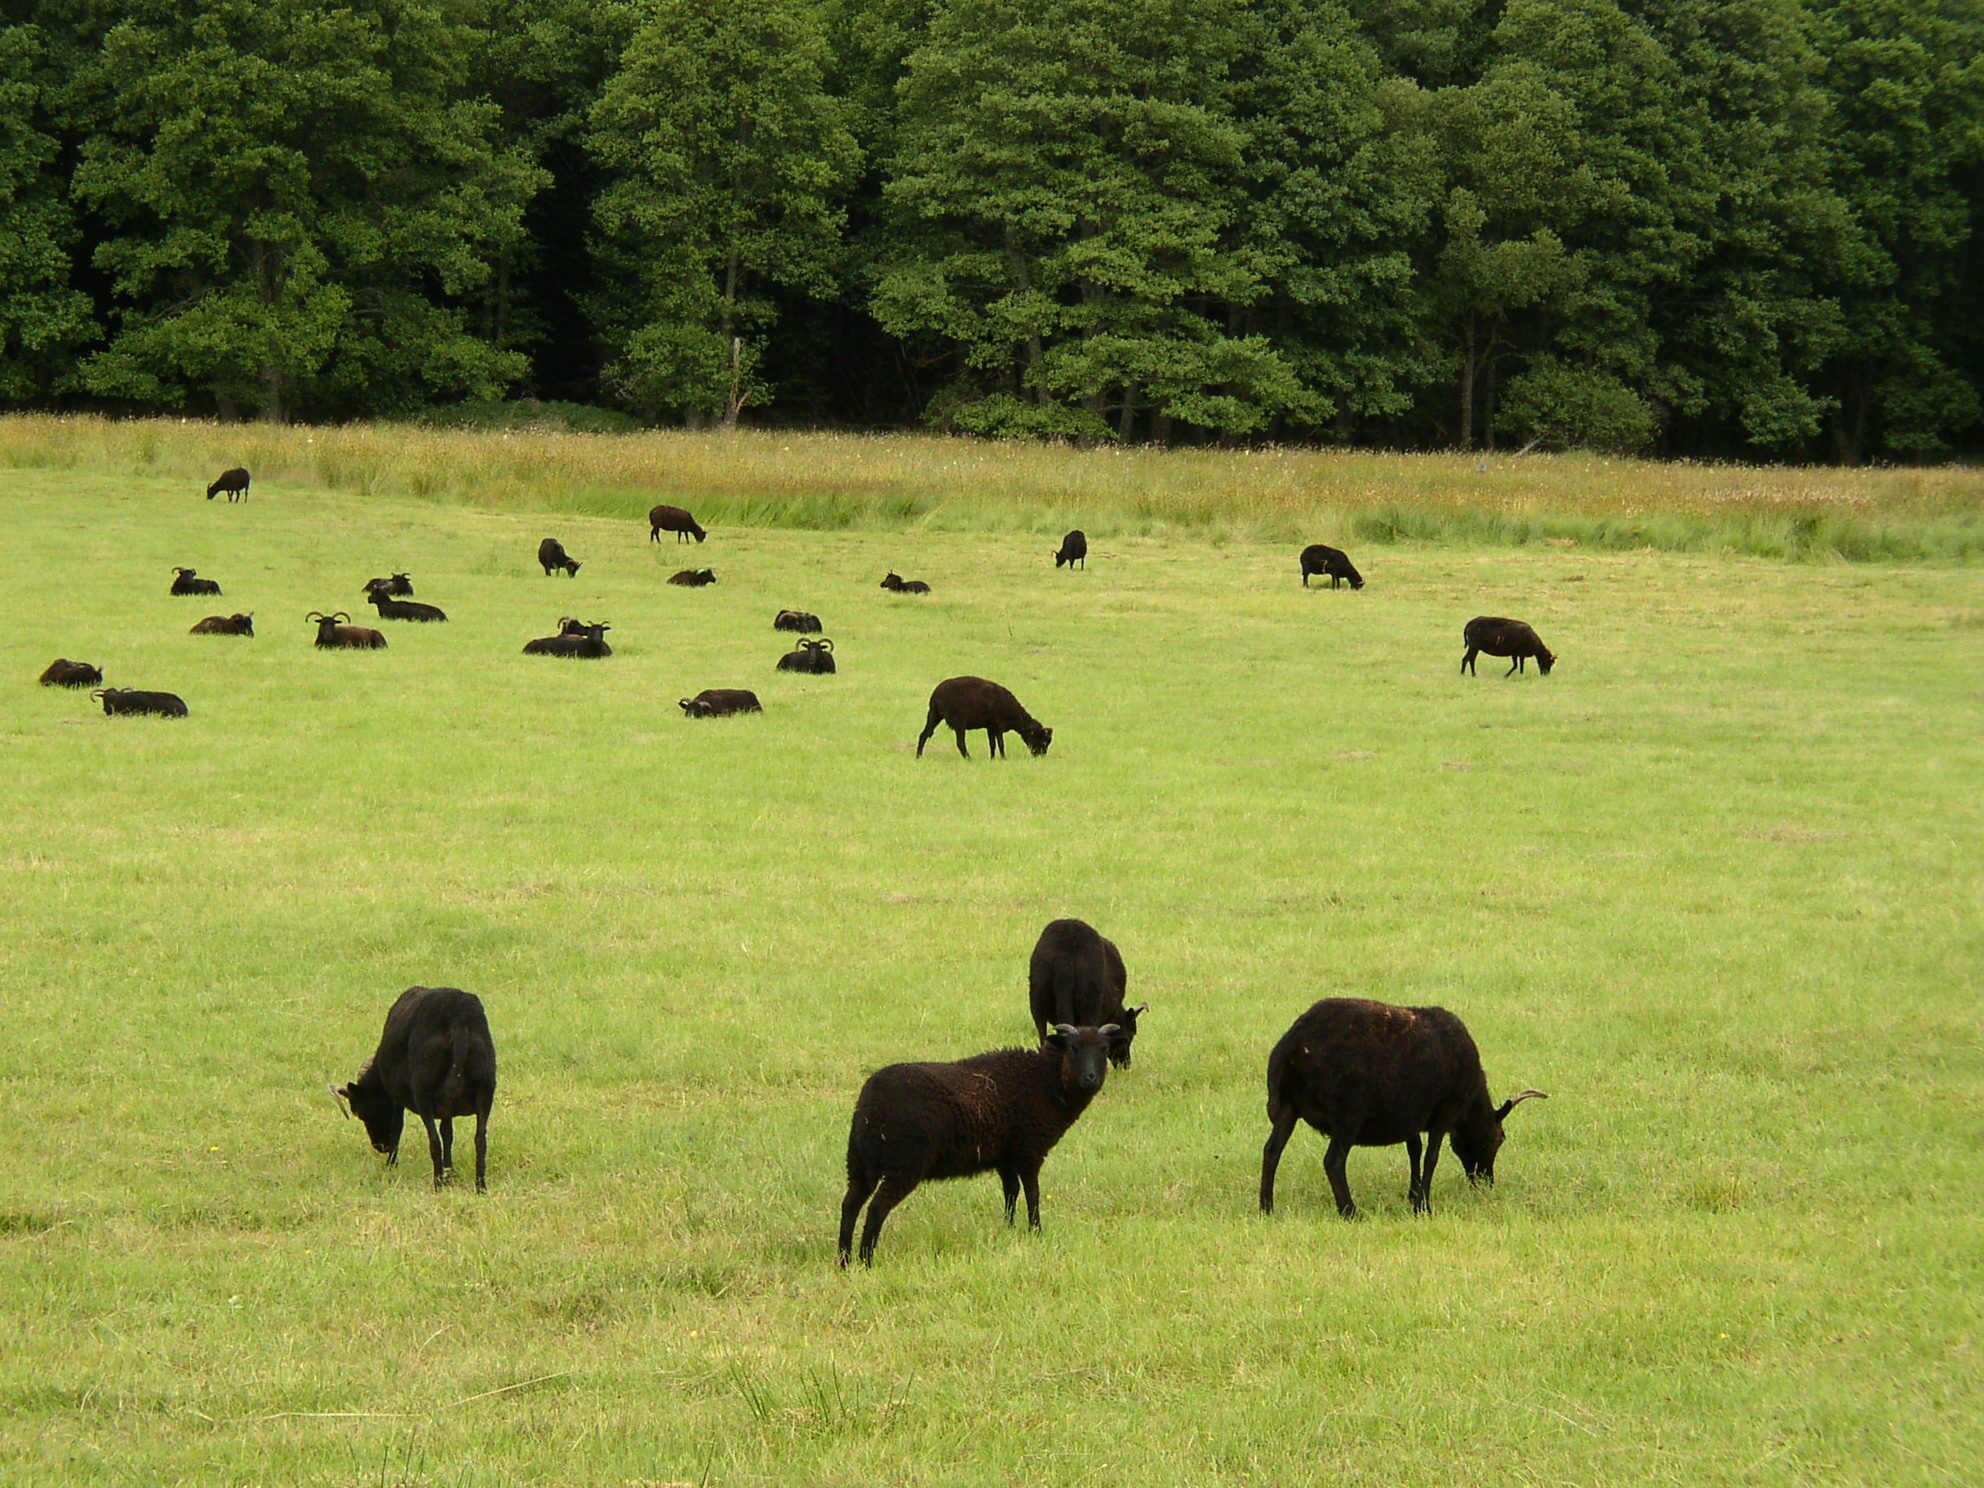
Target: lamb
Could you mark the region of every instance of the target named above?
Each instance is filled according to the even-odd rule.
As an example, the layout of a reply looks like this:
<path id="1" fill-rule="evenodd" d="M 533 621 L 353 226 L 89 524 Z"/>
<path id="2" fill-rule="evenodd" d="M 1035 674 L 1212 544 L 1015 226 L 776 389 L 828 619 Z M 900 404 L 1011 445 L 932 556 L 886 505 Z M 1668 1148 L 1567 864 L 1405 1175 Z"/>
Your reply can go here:
<path id="1" fill-rule="evenodd" d="M 457 988 L 413 986 L 405 991 L 389 1011 L 378 1048 L 351 1083 L 328 1086 L 348 1119 L 355 1114 L 361 1119 L 374 1149 L 396 1166 L 406 1110 L 412 1109 L 425 1125 L 437 1189 L 452 1175 L 453 1117 L 475 1116 L 476 1190 L 486 1192 L 487 1127 L 496 1088 L 496 1064 L 493 1040 L 483 1006 L 477 997 Z"/>
<path id="2" fill-rule="evenodd" d="M 969 730 L 984 729 L 987 733 L 990 756 L 1004 757 L 1004 733 L 1017 731 L 1036 757 L 1046 755 L 1054 732 L 1034 719 L 1007 689 L 982 677 L 952 677 L 938 684 L 931 695 L 925 727 L 917 742 L 916 754 L 918 758 L 941 720 L 953 729 L 961 756 L 969 758 L 965 736 Z"/>
<path id="3" fill-rule="evenodd" d="M 860 1245 L 861 1263 L 870 1266 L 884 1219 L 923 1181 L 999 1172 L 1008 1224 L 1014 1222 L 1017 1197 L 1024 1185 L 1030 1228 L 1040 1229 L 1039 1175 L 1044 1159 L 1103 1087 L 1114 1029 L 1056 1024 L 1036 1051 L 1011 1047 L 948 1063 L 905 1063 L 878 1069 L 864 1083 L 854 1110 L 847 1150 L 848 1187 L 842 1203 L 838 1253 L 843 1268 L 851 1257 L 855 1219 L 872 1195 Z"/>
<path id="4" fill-rule="evenodd" d="M 1347 580 L 1355 591 L 1364 587 L 1364 580 L 1343 551 L 1326 545 L 1317 544 L 1305 547 L 1300 556 L 1303 586 L 1308 588 L 1310 576 L 1319 574 L 1329 577 L 1331 589 L 1339 588 L 1341 581 Z"/>
<path id="5" fill-rule="evenodd" d="M 568 577 L 574 577 L 581 566 L 580 562 L 571 559 L 556 537 L 546 537 L 539 545 L 537 559 L 544 571 L 544 576 L 549 577 L 556 569 L 563 569 Z"/>
<path id="6" fill-rule="evenodd" d="M 168 591 L 171 596 L 219 596 L 222 592 L 220 585 L 215 581 L 198 578 L 194 569 L 183 567 L 174 567 L 175 577 Z"/>
<path id="7" fill-rule="evenodd" d="M 1072 569 L 1078 561 L 1084 570 L 1087 550 L 1087 542 L 1085 534 L 1081 529 L 1069 531 L 1064 537 L 1060 549 L 1055 555 L 1055 565 L 1057 569 L 1065 565 Z"/>
<path id="8" fill-rule="evenodd" d="M 374 629 L 343 623 L 350 620 L 348 613 L 340 611 L 330 615 L 313 611 L 306 615 L 306 622 L 316 624 L 318 628 L 314 644 L 319 649 L 384 649 L 387 644 L 384 634 Z"/>
<path id="9" fill-rule="evenodd" d="M 816 640 L 801 636 L 792 651 L 780 657 L 777 663 L 777 670 L 813 675 L 831 675 L 837 673 L 832 640 L 824 638 Z"/>
<path id="10" fill-rule="evenodd" d="M 1527 658 L 1535 657 L 1542 675 L 1549 675 L 1557 659 L 1527 623 L 1500 617 L 1476 617 L 1468 622 L 1464 630 L 1465 655 L 1461 664 L 1461 672 L 1472 674 L 1477 653 L 1514 660 L 1505 677 L 1524 669 Z"/>
<path id="11" fill-rule="evenodd" d="M 879 587 L 893 592 L 905 594 L 927 594 L 931 592 L 930 586 L 925 582 L 917 580 L 906 581 L 892 571 L 887 574 Z"/>
<path id="12" fill-rule="evenodd" d="M 391 598 L 383 589 L 376 588 L 369 591 L 367 598 L 374 605 L 380 619 L 426 623 L 447 621 L 447 614 L 437 606 L 417 601 Z"/>
<path id="13" fill-rule="evenodd" d="M 387 578 L 374 578 L 366 582 L 361 592 L 368 595 L 376 591 L 392 596 L 412 597 L 414 590 L 409 574 L 400 571 Z"/>
<path id="14" fill-rule="evenodd" d="M 575 659 L 603 659 L 612 655 L 612 649 L 604 639 L 604 634 L 611 626 L 603 622 L 581 623 L 569 618 L 561 620 L 560 634 L 530 640 L 523 648 L 524 655 L 545 655 Z"/>
<path id="15" fill-rule="evenodd" d="M 249 493 L 250 475 L 248 469 L 237 467 L 224 471 L 206 490 L 207 499 L 212 500 L 218 493 L 225 492 L 231 503 L 240 500 L 245 500 Z"/>
<path id="16" fill-rule="evenodd" d="M 101 669 L 90 664 L 58 658 L 41 673 L 38 679 L 39 685 L 74 688 L 101 686 L 103 679 Z"/>
<path id="17" fill-rule="evenodd" d="M 754 692 L 743 689 L 705 689 L 694 697 L 679 700 L 679 705 L 688 718 L 711 718 L 763 712 L 762 707 Z"/>
<path id="18" fill-rule="evenodd" d="M 774 621 L 774 630 L 810 634 L 818 634 L 823 628 L 823 624 L 817 616 L 807 612 L 786 609 L 778 612 Z"/>
<path id="19" fill-rule="evenodd" d="M 1324 1164 L 1340 1214 L 1349 1219 L 1356 1213 L 1344 1170 L 1351 1146 L 1406 1145 L 1411 1169 L 1408 1197 L 1415 1212 L 1430 1213 L 1430 1189 L 1443 1138 L 1449 1137 L 1470 1183 L 1493 1180 L 1496 1154 L 1504 1139 L 1503 1122 L 1515 1105 L 1545 1093 L 1526 1089 L 1499 1106 L 1493 1105 L 1475 1044 L 1459 1018 L 1440 1007 L 1402 1007 L 1360 999 L 1324 999 L 1304 1013 L 1276 1045 L 1269 1060 L 1267 1110 L 1273 1128 L 1264 1149 L 1260 1193 L 1262 1213 L 1272 1213 L 1274 1178 L 1280 1154 L 1298 1120 L 1306 1121 L 1328 1140 Z M 1422 1168 L 1420 1132 L 1430 1137 Z"/>
<path id="20" fill-rule="evenodd" d="M 703 587 L 717 583 L 717 578 L 712 569 L 705 568 L 694 570 L 683 570 L 672 576 L 667 582 L 671 585 L 686 587 Z"/>
<path id="21" fill-rule="evenodd" d="M 1136 1035 L 1139 1017 L 1148 1004 L 1126 1009 L 1127 972 L 1117 946 L 1078 918 L 1051 921 L 1040 934 L 1029 963 L 1029 1002 L 1037 1033 L 1044 1038 L 1047 1027 L 1059 1022 L 1085 1026 L 1116 1025 L 1119 1031 L 1110 1044 L 1109 1061 L 1121 1068 L 1131 1067 L 1131 1046 Z"/>
<path id="22" fill-rule="evenodd" d="M 92 691 L 90 697 L 100 701 L 106 716 L 152 715 L 166 717 L 188 717 L 188 707 L 181 698 L 173 693 L 122 688 L 108 688 Z"/>
<path id="23" fill-rule="evenodd" d="M 252 614 L 236 613 L 230 616 L 209 616 L 196 623 L 191 629 L 190 634 L 201 635 L 254 636 Z"/>
<path id="24" fill-rule="evenodd" d="M 692 534 L 697 543 L 703 542 L 707 534 L 688 511 L 679 507 L 664 504 L 653 507 L 650 512 L 651 533 L 650 540 L 658 542 L 662 531 L 667 530 L 676 534 L 678 542 L 686 541 Z"/>

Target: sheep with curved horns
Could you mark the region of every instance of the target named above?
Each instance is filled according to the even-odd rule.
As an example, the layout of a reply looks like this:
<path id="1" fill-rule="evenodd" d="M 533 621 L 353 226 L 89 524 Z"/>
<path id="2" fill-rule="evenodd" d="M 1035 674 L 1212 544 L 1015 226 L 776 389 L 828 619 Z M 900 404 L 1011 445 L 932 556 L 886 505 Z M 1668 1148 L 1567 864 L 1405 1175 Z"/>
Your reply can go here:
<path id="1" fill-rule="evenodd" d="M 192 596 L 221 596 L 221 586 L 215 581 L 197 577 L 195 569 L 184 567 L 174 567 L 175 577 L 168 591 L 170 595 L 179 597 Z"/>
<path id="2" fill-rule="evenodd" d="M 195 635 L 218 635 L 250 637 L 254 635 L 252 613 L 237 613 L 230 616 L 209 616 L 194 624 L 189 633 Z"/>
<path id="3" fill-rule="evenodd" d="M 341 611 L 328 615 L 313 610 L 306 615 L 306 622 L 317 625 L 317 634 L 314 643 L 318 649 L 384 649 L 387 645 L 385 636 L 378 630 L 346 623 L 350 618 L 349 613 Z"/>
<path id="4" fill-rule="evenodd" d="M 716 718 L 763 712 L 762 705 L 754 692 L 746 689 L 705 689 L 694 697 L 679 699 L 679 705 L 687 718 Z"/>
<path id="5" fill-rule="evenodd" d="M 776 665 L 778 670 L 812 675 L 831 675 L 837 672 L 831 639 L 801 637 L 796 642 L 793 650 L 780 657 Z"/>

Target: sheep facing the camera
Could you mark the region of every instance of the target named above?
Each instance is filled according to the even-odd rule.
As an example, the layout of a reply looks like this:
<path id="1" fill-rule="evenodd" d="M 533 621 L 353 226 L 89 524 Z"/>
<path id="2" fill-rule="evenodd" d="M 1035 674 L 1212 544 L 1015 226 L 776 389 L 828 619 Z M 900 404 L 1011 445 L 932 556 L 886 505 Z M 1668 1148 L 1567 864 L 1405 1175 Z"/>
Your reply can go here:
<path id="1" fill-rule="evenodd" d="M 777 670 L 812 675 L 831 675 L 837 672 L 831 639 L 800 637 L 792 651 L 780 657 L 777 663 Z"/>

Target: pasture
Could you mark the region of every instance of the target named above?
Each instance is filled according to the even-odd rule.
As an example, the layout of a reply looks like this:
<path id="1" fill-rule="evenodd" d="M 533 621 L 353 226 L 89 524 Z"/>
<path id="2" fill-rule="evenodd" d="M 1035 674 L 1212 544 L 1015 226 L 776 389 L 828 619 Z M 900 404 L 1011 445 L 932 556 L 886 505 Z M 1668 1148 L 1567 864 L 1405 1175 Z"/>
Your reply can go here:
<path id="1" fill-rule="evenodd" d="M 263 475 L 245 505 L 201 499 L 236 445 L 159 463 L 117 442 L 57 458 L 44 423 L 0 466 L 10 561 L 0 600 L 0 1027 L 0 1478 L 24 1483 L 599 1484 L 1720 1484 L 1968 1481 L 1984 1444 L 1984 1051 L 1978 1034 L 1984 583 L 1953 562 L 1791 563 L 1738 554 L 1345 539 L 1369 587 L 1304 592 L 1287 542 L 1131 518 L 1090 522 L 1087 572 L 1054 571 L 1050 536 L 1082 515 L 1066 493 L 974 520 L 735 526 L 692 480 L 667 486 L 712 528 L 704 546 L 649 545 L 643 519 L 575 512 L 564 482 L 482 506 L 441 493 Z M 1121 945 L 1145 1017 L 1135 1052 L 1045 1166 L 1042 1234 L 1004 1228 L 995 1178 L 927 1185 L 891 1217 L 872 1273 L 832 1264 L 848 1113 L 867 1070 L 1027 1041 L 1026 958 L 1043 923 L 1083 916 Z M 1512 1114 L 1495 1190 L 1471 1191 L 1445 1162 L 1427 1219 L 1409 1213 L 1402 1150 L 1358 1150 L 1349 1164 L 1363 1219 L 1336 1218 L 1311 1131 L 1289 1145 L 1272 1220 L 1256 1212 L 1266 1053 L 1297 1013 L 1329 994 L 1447 1005 L 1469 1022 L 1497 1099 L 1531 1084 L 1551 1093 Z M 417 1131 L 389 1170 L 324 1090 L 356 1074 L 396 993 L 417 981 L 479 994 L 499 1051 L 488 1194 L 431 1188 Z M 912 757 L 930 686 L 958 672 L 1001 680 L 1056 734 L 1048 757 L 960 761 L 945 730 Z M 400 568 L 450 623 L 388 626 L 385 652 L 316 653 L 306 610 L 369 612 L 360 585 Z M 1485 612 L 1529 619 L 1560 657 L 1551 677 L 1458 676 L 1463 622 Z M 99 663 L 111 684 L 179 691 L 189 719 L 106 719 L 88 697 L 32 684 L 58 654 Z M 776 674 L 783 606 L 820 613 L 840 675 Z M 520 655 L 564 613 L 612 622 L 610 660 L 575 663 Z M 691 723 L 675 701 L 704 687 L 752 687 L 764 716 Z M 254 639 L 188 636 L 203 614 L 254 611 Z M 552 533 L 585 565 L 576 579 L 542 577 L 534 550 Z M 222 582 L 222 600 L 167 598 L 175 563 Z M 887 569 L 931 583 L 927 599 L 881 593 Z M 664 584 L 707 565 L 713 588 Z"/>

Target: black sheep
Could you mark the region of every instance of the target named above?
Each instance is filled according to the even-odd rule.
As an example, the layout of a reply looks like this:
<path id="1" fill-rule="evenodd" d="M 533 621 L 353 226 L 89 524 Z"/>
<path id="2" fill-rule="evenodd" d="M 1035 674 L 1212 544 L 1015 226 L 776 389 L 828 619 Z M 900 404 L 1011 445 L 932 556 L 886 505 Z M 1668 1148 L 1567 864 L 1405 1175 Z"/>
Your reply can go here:
<path id="1" fill-rule="evenodd" d="M 252 614 L 237 613 L 230 616 L 209 616 L 194 624 L 189 633 L 195 635 L 220 635 L 253 637 Z"/>
<path id="2" fill-rule="evenodd" d="M 349 621 L 349 614 L 341 611 L 328 615 L 313 611 L 306 615 L 306 622 L 317 625 L 317 633 L 314 643 L 318 649 L 384 649 L 387 645 L 384 635 L 375 629 L 343 623 Z"/>
<path id="3" fill-rule="evenodd" d="M 890 571 L 879 586 L 884 589 L 903 594 L 929 594 L 931 590 L 928 584 L 919 580 L 904 581 L 896 572 Z"/>
<path id="4" fill-rule="evenodd" d="M 918 758 L 941 720 L 953 729 L 960 754 L 968 759 L 965 736 L 969 730 L 985 729 L 990 756 L 1004 757 L 1004 733 L 1017 731 L 1035 756 L 1046 755 L 1054 732 L 1034 719 L 1007 688 L 978 677 L 953 677 L 937 685 L 930 698 L 925 726 L 916 744 Z"/>
<path id="5" fill-rule="evenodd" d="M 703 587 L 717 583 L 717 578 L 712 569 L 704 569 L 678 571 L 667 582 L 671 585 L 686 587 Z"/>
<path id="6" fill-rule="evenodd" d="M 1547 648 L 1533 629 L 1525 622 L 1499 617 L 1476 617 L 1468 622 L 1464 630 L 1465 653 L 1461 666 L 1462 673 L 1474 673 L 1477 653 L 1484 653 L 1501 658 L 1514 658 L 1506 677 L 1524 669 L 1526 660 L 1533 657 L 1538 661 L 1539 671 L 1547 677 L 1556 661 L 1556 656 Z"/>
<path id="7" fill-rule="evenodd" d="M 486 1191 L 487 1127 L 496 1088 L 496 1060 L 490 1028 L 480 999 L 459 989 L 414 986 L 400 996 L 387 1015 L 380 1044 L 354 1081 L 328 1087 L 347 1115 L 361 1118 L 374 1149 L 396 1165 L 406 1109 L 419 1115 L 427 1132 L 436 1187 L 452 1174 L 453 1117 L 475 1116 L 476 1189 Z"/>
<path id="8" fill-rule="evenodd" d="M 1497 1107 L 1492 1102 L 1475 1044 L 1459 1017 L 1439 1007 L 1402 1007 L 1360 999 L 1324 999 L 1302 1014 L 1276 1045 L 1269 1059 L 1267 1109 L 1272 1128 L 1263 1156 L 1259 1206 L 1271 1214 L 1275 1174 L 1281 1152 L 1298 1121 L 1308 1121 L 1328 1142 L 1324 1164 L 1340 1214 L 1347 1218 L 1356 1215 L 1344 1167 L 1352 1146 L 1406 1145 L 1412 1170 L 1408 1196 L 1415 1212 L 1430 1212 L 1430 1188 L 1442 1141 L 1449 1136 L 1470 1182 L 1493 1181 L 1495 1156 L 1504 1139 L 1502 1123 L 1514 1106 L 1543 1092 L 1527 1089 Z M 1428 1134 L 1425 1161 L 1421 1163 L 1421 1132 Z"/>
<path id="9" fill-rule="evenodd" d="M 1065 565 L 1072 569 L 1078 562 L 1085 571 L 1085 562 L 1087 550 L 1087 540 L 1084 532 L 1078 529 L 1069 532 L 1065 535 L 1059 550 L 1055 555 L 1055 565 L 1057 569 Z"/>
<path id="10" fill-rule="evenodd" d="M 173 693 L 123 688 L 109 688 L 93 691 L 89 696 L 100 701 L 106 716 L 124 716 L 147 715 L 166 717 L 187 717 L 189 711 L 184 701 Z"/>
<path id="11" fill-rule="evenodd" d="M 415 593 L 409 574 L 400 571 L 387 578 L 375 578 L 368 581 L 360 591 L 368 596 L 374 592 L 382 592 L 390 596 L 401 597 L 410 597 Z"/>
<path id="12" fill-rule="evenodd" d="M 41 686 L 56 686 L 72 688 L 101 686 L 103 679 L 101 669 L 87 663 L 60 658 L 53 662 L 40 674 L 38 681 Z"/>
<path id="13" fill-rule="evenodd" d="M 612 626 L 602 622 L 580 624 L 568 618 L 562 621 L 560 634 L 531 640 L 523 648 L 524 655 L 545 655 L 575 659 L 603 659 L 612 655 L 612 650 L 603 635 Z M 578 625 L 576 630 L 564 628 Z"/>
<path id="14" fill-rule="evenodd" d="M 807 634 L 818 634 L 823 628 L 823 624 L 817 616 L 810 613 L 787 609 L 779 611 L 774 620 L 774 630 Z"/>
<path id="15" fill-rule="evenodd" d="M 675 532 L 679 544 L 692 536 L 697 543 L 703 542 L 707 534 L 688 511 L 679 507 L 664 504 L 654 506 L 650 512 L 651 531 L 650 540 L 658 542 L 662 531 Z"/>
<path id="16" fill-rule="evenodd" d="M 218 494 L 225 492 L 231 502 L 245 500 L 249 493 L 250 475 L 246 468 L 236 467 L 224 471 L 206 490 L 207 499 L 211 500 Z"/>
<path id="17" fill-rule="evenodd" d="M 222 593 L 220 585 L 216 581 L 198 578 L 194 569 L 176 566 L 174 570 L 175 577 L 168 591 L 171 596 L 218 596 Z"/>
<path id="18" fill-rule="evenodd" d="M 800 637 L 792 651 L 780 657 L 777 663 L 777 670 L 813 675 L 834 675 L 837 671 L 832 641 L 826 638 L 814 639 Z"/>
<path id="19" fill-rule="evenodd" d="M 391 598 L 383 589 L 372 589 L 366 598 L 374 605 L 380 619 L 423 623 L 446 622 L 448 618 L 445 612 L 437 606 L 417 601 Z"/>
<path id="20" fill-rule="evenodd" d="M 574 577 L 581 566 L 580 562 L 571 559 L 559 540 L 553 537 L 546 537 L 539 545 L 537 559 L 544 571 L 544 575 L 548 577 L 556 570 L 562 569 L 568 577 Z"/>
<path id="21" fill-rule="evenodd" d="M 1326 545 L 1316 544 L 1305 548 L 1300 555 L 1303 587 L 1308 587 L 1311 575 L 1327 576 L 1333 589 L 1339 587 L 1341 581 L 1347 580 L 1354 590 L 1361 590 L 1365 582 L 1343 551 Z"/>
<path id="22" fill-rule="evenodd" d="M 694 697 L 679 700 L 679 705 L 688 718 L 713 718 L 763 712 L 762 707 L 754 692 L 744 689 L 705 689 Z"/>
<path id="23" fill-rule="evenodd" d="M 1127 972 L 1117 946 L 1081 920 L 1068 918 L 1049 922 L 1037 941 L 1029 963 L 1029 1002 L 1037 1033 L 1044 1037 L 1046 1029 L 1057 1022 L 1089 1026 L 1115 1025 L 1120 1029 L 1112 1040 L 1109 1059 L 1119 1067 L 1128 1069 L 1139 1016 L 1148 1005 L 1126 1009 Z"/>
<path id="24" fill-rule="evenodd" d="M 1038 1050 L 1007 1048 L 948 1063 L 911 1063 L 888 1066 L 870 1075 L 859 1094 L 851 1125 L 847 1153 L 848 1187 L 842 1203 L 838 1254 L 843 1267 L 851 1257 L 856 1217 L 872 1196 L 860 1244 L 860 1259 L 870 1266 L 883 1221 L 921 1182 L 999 1172 L 1008 1224 L 1014 1222 L 1017 1197 L 1024 1186 L 1030 1227 L 1040 1228 L 1038 1175 L 1045 1158 L 1103 1086 L 1114 1029 L 1055 1025 Z"/>

